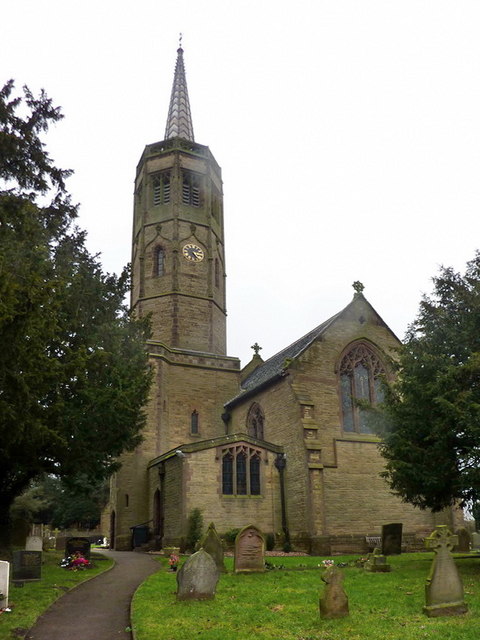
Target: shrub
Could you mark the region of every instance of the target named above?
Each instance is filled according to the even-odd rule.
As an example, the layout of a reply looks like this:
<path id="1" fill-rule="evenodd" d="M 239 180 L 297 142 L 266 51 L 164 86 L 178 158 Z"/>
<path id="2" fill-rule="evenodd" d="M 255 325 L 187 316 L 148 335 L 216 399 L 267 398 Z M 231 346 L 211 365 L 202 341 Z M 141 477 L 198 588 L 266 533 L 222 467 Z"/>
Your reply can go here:
<path id="1" fill-rule="evenodd" d="M 232 528 L 223 534 L 223 537 L 228 546 L 233 546 L 236 538 L 241 529 L 239 528 Z"/>
<path id="2" fill-rule="evenodd" d="M 275 537 L 273 533 L 267 533 L 265 537 L 266 549 L 267 551 L 271 551 L 274 549 L 275 545 Z"/>
<path id="3" fill-rule="evenodd" d="M 193 552 L 195 549 L 197 542 L 201 539 L 203 530 L 203 517 L 200 509 L 196 508 L 191 511 L 191 512 L 188 518 L 188 528 L 187 535 L 185 543 L 187 549 Z"/>

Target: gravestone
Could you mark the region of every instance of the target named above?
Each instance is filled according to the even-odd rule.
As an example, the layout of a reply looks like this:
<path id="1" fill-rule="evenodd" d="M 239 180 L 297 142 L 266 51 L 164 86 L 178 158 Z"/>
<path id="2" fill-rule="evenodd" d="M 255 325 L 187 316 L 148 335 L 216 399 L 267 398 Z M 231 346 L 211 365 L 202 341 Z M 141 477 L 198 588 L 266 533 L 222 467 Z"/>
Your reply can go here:
<path id="1" fill-rule="evenodd" d="M 0 610 L 8 607 L 9 583 L 9 576 L 10 566 L 9 562 L 4 561 L 0 561 Z"/>
<path id="2" fill-rule="evenodd" d="M 458 542 L 454 549 L 454 552 L 459 553 L 469 553 L 471 549 L 471 538 L 470 534 L 468 530 L 464 528 L 460 528 L 454 533 L 458 538 Z"/>
<path id="3" fill-rule="evenodd" d="M 209 553 L 215 562 L 219 572 L 223 573 L 227 571 L 224 562 L 224 550 L 222 542 L 216 531 L 213 521 L 208 528 L 206 534 L 201 543 L 201 547 L 208 553 Z"/>
<path id="4" fill-rule="evenodd" d="M 373 552 L 368 554 L 366 562 L 364 564 L 364 568 L 366 571 L 378 573 L 379 572 L 391 572 L 391 566 L 387 562 L 386 556 L 380 553 L 380 549 L 375 548 Z"/>
<path id="5" fill-rule="evenodd" d="M 322 574 L 322 579 L 325 583 L 325 589 L 319 601 L 320 617 L 327 619 L 341 618 L 349 615 L 348 598 L 343 588 L 342 584 L 344 576 L 336 567 L 331 566 Z"/>
<path id="6" fill-rule="evenodd" d="M 41 580 L 42 552 L 40 551 L 36 551 L 19 550 L 13 551 L 12 574 L 12 581 L 17 582 Z"/>
<path id="7" fill-rule="evenodd" d="M 480 533 L 476 532 L 472 532 L 472 550 L 475 551 L 480 551 Z"/>
<path id="8" fill-rule="evenodd" d="M 382 530 L 382 554 L 386 556 L 391 555 L 396 555 L 401 554 L 402 536 L 402 530 L 403 526 L 402 523 L 392 523 L 383 525 Z"/>
<path id="9" fill-rule="evenodd" d="M 427 616 L 432 617 L 460 615 L 467 611 L 467 606 L 464 601 L 463 585 L 451 553 L 451 551 L 458 542 L 458 536 L 452 535 L 446 525 L 437 525 L 436 529 L 425 539 L 425 544 L 428 549 L 434 551 L 435 555 L 426 585 L 426 606 L 422 609 Z"/>
<path id="10" fill-rule="evenodd" d="M 26 540 L 25 549 L 25 550 L 32 551 L 42 551 L 43 549 L 43 539 L 39 536 L 29 535 Z"/>
<path id="11" fill-rule="evenodd" d="M 249 525 L 241 529 L 235 540 L 234 561 L 234 569 L 236 573 L 243 572 L 261 572 L 265 571 L 264 553 L 265 551 L 265 542 L 262 534 L 258 528 L 253 525 Z"/>
<path id="12" fill-rule="evenodd" d="M 201 549 L 190 556 L 177 573 L 177 600 L 201 600 L 214 599 L 216 587 L 219 577 L 219 572 L 214 560 L 204 549 Z"/>
<path id="13" fill-rule="evenodd" d="M 91 545 L 90 541 L 86 538 L 80 537 L 74 537 L 66 539 L 65 547 L 65 554 L 67 557 L 72 555 L 77 552 L 81 554 L 85 559 L 90 560 L 90 553 Z"/>

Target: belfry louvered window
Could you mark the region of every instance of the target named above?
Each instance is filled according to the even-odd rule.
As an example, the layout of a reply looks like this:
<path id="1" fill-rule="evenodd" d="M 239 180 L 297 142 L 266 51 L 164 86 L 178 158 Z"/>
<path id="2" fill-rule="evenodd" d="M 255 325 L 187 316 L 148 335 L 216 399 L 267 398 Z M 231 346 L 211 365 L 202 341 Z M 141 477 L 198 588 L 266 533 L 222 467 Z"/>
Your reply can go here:
<path id="1" fill-rule="evenodd" d="M 156 206 L 163 204 L 166 204 L 170 202 L 170 171 L 166 171 L 157 174 L 153 176 L 152 180 L 153 190 L 153 205 Z"/>
<path id="2" fill-rule="evenodd" d="M 182 178 L 182 200 L 183 204 L 195 207 L 200 207 L 202 203 L 201 184 L 201 177 L 198 175 L 188 171 L 183 171 Z"/>
<path id="3" fill-rule="evenodd" d="M 222 453 L 222 495 L 254 496 L 261 494 L 261 472 L 260 474 L 261 451 L 244 445 L 239 445 L 225 448 Z"/>
<path id="4" fill-rule="evenodd" d="M 375 404 L 383 401 L 382 379 L 385 374 L 385 368 L 373 350 L 363 343 L 357 343 L 343 356 L 340 366 L 340 383 L 343 427 L 344 431 L 370 434 L 374 432 L 369 425 L 367 413 L 357 404 L 356 400 L 363 400 Z"/>

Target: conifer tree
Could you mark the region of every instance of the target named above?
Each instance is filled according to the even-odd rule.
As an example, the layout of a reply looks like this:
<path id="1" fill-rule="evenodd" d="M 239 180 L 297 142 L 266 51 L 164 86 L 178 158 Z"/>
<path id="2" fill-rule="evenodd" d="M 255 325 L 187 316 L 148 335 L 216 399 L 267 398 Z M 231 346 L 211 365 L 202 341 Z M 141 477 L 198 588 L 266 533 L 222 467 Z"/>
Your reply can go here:
<path id="1" fill-rule="evenodd" d="M 425 296 L 421 302 L 418 316 L 409 328 L 404 346 L 399 355 L 397 383 L 387 388 L 383 417 L 384 429 L 382 451 L 387 463 L 384 475 L 392 488 L 406 501 L 422 508 L 430 508 L 437 511 L 456 502 L 465 505 L 480 500 L 480 252 L 468 264 L 464 275 L 457 273 L 451 268 L 442 268 L 438 276 L 433 279 L 434 291 L 432 296 Z"/>
<path id="2" fill-rule="evenodd" d="M 98 257 L 90 255 L 85 246 L 85 233 L 73 225 L 78 213 L 66 189 L 65 181 L 71 172 L 55 167 L 39 135 L 63 117 L 44 92 L 37 98 L 24 86 L 23 96 L 13 97 L 14 84 L 11 80 L 0 91 L 0 524 L 7 524 L 10 504 L 33 480 L 46 472 L 65 479 L 77 477 L 79 471 L 91 480 L 100 481 L 115 469 L 117 456 L 138 444 L 144 420 L 143 407 L 147 398 L 150 380 L 144 343 L 148 336 L 148 323 L 130 317 L 124 303 L 130 280 L 128 268 L 118 276 L 103 273 Z"/>

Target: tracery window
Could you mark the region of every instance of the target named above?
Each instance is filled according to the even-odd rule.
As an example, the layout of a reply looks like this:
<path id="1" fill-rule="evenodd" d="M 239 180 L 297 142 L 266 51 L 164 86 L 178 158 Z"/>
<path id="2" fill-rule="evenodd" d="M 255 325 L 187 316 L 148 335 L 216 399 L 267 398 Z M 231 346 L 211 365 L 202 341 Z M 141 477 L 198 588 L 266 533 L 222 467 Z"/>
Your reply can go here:
<path id="1" fill-rule="evenodd" d="M 260 495 L 261 491 L 260 471 L 261 451 L 244 445 L 237 445 L 223 449 L 222 456 L 222 491 L 223 495 Z"/>
<path id="2" fill-rule="evenodd" d="M 201 207 L 201 178 L 200 176 L 188 171 L 183 171 L 182 180 L 182 203 L 188 205 L 195 207 Z"/>
<path id="3" fill-rule="evenodd" d="M 157 246 L 154 251 L 154 276 L 160 276 L 164 275 L 165 267 L 165 251 L 162 246 Z"/>
<path id="4" fill-rule="evenodd" d="M 356 432 L 369 435 L 374 432 L 368 424 L 366 412 L 356 405 L 356 400 L 364 400 L 375 404 L 383 401 L 382 378 L 385 374 L 385 368 L 373 350 L 363 343 L 356 343 L 343 357 L 340 366 L 340 377 L 341 399 L 343 422 L 343 430 L 349 432 Z"/>
<path id="5" fill-rule="evenodd" d="M 265 418 L 264 413 L 260 405 L 255 402 L 251 406 L 247 415 L 247 419 L 246 423 L 248 435 L 258 439 L 264 439 L 264 428 Z"/>
<path id="6" fill-rule="evenodd" d="M 153 190 L 153 205 L 155 206 L 163 204 L 166 204 L 170 202 L 170 171 L 166 171 L 157 174 L 153 176 L 152 180 Z"/>

